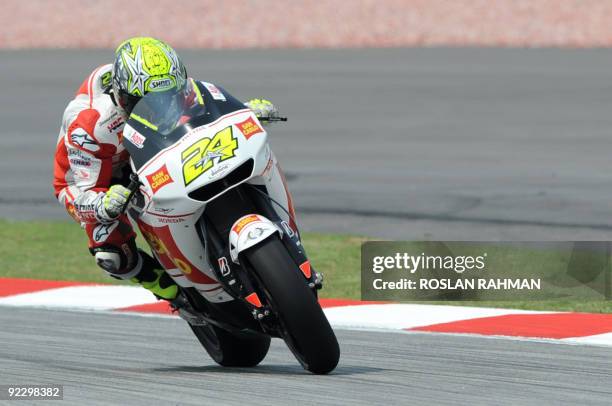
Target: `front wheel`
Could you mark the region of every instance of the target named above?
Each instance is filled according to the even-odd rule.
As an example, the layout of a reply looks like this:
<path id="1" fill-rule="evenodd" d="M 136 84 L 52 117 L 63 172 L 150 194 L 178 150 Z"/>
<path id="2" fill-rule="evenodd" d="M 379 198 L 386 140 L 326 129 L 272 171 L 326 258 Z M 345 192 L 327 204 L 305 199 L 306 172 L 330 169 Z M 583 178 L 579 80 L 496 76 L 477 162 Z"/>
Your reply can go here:
<path id="1" fill-rule="evenodd" d="M 315 296 L 306 283 L 299 269 L 279 239 L 275 235 L 245 252 L 244 256 L 257 276 L 273 310 L 277 314 L 286 343 L 305 369 L 318 374 L 324 374 L 333 370 L 338 364 L 340 353 L 339 347 L 336 337 Z"/>

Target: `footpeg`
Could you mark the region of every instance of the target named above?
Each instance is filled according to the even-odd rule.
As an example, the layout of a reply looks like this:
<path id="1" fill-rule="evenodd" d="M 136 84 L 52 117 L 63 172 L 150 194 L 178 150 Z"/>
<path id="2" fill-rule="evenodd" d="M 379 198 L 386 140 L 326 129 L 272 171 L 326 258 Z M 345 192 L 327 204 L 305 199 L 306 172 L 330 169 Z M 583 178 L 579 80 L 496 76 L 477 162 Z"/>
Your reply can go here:
<path id="1" fill-rule="evenodd" d="M 270 315 L 270 311 L 267 309 L 254 309 L 252 312 L 252 314 L 255 320 L 261 320 L 265 317 Z"/>
<path id="2" fill-rule="evenodd" d="M 318 272 L 315 271 L 315 276 L 314 287 L 318 290 L 322 289 L 323 285 L 323 281 L 324 277 L 322 273 Z"/>

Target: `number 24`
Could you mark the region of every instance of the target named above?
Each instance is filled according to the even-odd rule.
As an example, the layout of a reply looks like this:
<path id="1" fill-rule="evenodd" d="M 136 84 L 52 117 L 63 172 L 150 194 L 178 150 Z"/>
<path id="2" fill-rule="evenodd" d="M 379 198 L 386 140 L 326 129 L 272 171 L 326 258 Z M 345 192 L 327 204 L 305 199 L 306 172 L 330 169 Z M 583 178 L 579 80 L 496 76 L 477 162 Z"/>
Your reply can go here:
<path id="1" fill-rule="evenodd" d="M 235 151 L 238 147 L 238 143 L 232 132 L 232 126 L 230 126 L 216 133 L 212 139 L 206 138 L 201 139 L 184 150 L 181 155 L 183 166 L 183 173 L 186 186 L 210 169 L 214 166 L 214 159 L 219 157 L 219 162 L 235 157 Z"/>

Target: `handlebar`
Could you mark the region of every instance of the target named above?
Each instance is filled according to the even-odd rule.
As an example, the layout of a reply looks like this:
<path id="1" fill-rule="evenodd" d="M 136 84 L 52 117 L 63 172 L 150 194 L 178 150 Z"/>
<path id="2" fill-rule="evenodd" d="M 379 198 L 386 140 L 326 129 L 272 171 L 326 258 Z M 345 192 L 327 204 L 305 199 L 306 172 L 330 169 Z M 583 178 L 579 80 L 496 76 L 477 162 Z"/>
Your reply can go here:
<path id="1" fill-rule="evenodd" d="M 128 186 L 127 187 L 132 193 L 132 195 L 138 190 L 141 184 L 139 180 L 138 174 L 132 173 L 130 175 L 130 182 Z"/>
<path id="2" fill-rule="evenodd" d="M 261 117 L 263 118 L 259 118 L 258 117 L 259 121 L 266 122 L 284 122 L 288 121 L 288 118 L 286 117 Z"/>

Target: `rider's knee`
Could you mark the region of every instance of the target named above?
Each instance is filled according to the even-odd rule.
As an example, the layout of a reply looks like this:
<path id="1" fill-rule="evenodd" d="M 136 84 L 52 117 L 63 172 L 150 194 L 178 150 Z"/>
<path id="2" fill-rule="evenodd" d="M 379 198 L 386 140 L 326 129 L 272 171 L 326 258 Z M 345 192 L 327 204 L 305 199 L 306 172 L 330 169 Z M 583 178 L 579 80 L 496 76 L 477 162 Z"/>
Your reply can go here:
<path id="1" fill-rule="evenodd" d="M 91 253 L 94 255 L 97 265 L 113 277 L 120 279 L 129 279 L 138 274 L 142 265 L 142 259 L 137 251 L 135 241 L 131 240 L 119 247 L 107 245 L 91 249 Z"/>

